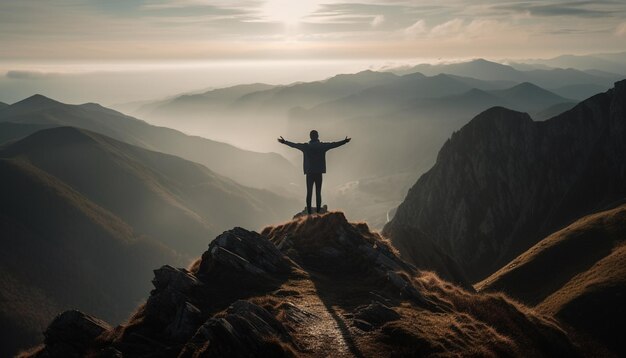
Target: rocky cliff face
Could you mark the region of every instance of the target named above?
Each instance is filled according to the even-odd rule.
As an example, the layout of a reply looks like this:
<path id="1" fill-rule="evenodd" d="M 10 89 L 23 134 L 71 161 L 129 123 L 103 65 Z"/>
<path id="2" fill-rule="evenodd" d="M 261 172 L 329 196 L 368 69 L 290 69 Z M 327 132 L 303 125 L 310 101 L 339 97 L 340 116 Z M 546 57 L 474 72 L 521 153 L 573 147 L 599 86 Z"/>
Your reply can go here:
<path id="1" fill-rule="evenodd" d="M 227 231 L 211 242 L 207 251 L 188 269 L 165 266 L 155 271 L 154 287 L 148 299 L 126 323 L 114 328 L 90 316 L 72 310 L 62 314 L 45 330 L 45 344 L 24 355 L 41 357 L 60 356 L 172 356 L 187 357 L 260 356 L 273 357 L 288 356 L 333 357 L 458 355 L 577 356 L 576 348 L 558 324 L 496 294 L 477 294 L 443 281 L 433 274 L 419 271 L 401 259 L 389 242 L 363 224 L 348 223 L 342 213 L 332 213 L 295 219 L 284 224 L 264 229 L 261 234 L 238 228 Z"/>
<path id="2" fill-rule="evenodd" d="M 420 178 L 410 191 L 391 222 L 386 226 L 384 232 L 392 237 L 396 231 L 412 228 L 424 233 L 460 264 L 470 279 L 477 280 L 491 273 L 546 236 L 586 214 L 597 211 L 626 196 L 626 159 L 626 81 L 616 82 L 613 89 L 585 100 L 567 112 L 544 122 L 533 122 L 527 114 L 496 107 L 481 113 L 448 140 L 441 150 L 434 167 Z M 411 237 L 404 236 L 398 246 L 411 246 Z"/>

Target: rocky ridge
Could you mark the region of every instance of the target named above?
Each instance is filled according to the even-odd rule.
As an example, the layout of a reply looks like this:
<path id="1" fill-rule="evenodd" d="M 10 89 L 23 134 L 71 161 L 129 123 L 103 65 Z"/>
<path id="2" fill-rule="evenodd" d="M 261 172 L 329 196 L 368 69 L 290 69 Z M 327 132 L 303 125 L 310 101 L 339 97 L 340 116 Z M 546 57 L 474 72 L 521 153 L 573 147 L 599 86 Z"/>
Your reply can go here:
<path id="1" fill-rule="evenodd" d="M 284 224 L 266 228 L 260 234 L 237 227 L 225 232 L 213 240 L 202 257 L 187 269 L 164 266 L 155 270 L 154 287 L 148 299 L 125 324 L 112 328 L 85 314 L 65 312 L 54 321 L 70 321 L 63 325 L 53 323 L 47 328 L 45 344 L 23 355 L 40 357 L 89 355 L 94 356 L 218 357 L 225 356 L 333 356 L 337 357 L 394 355 L 401 356 L 430 355 L 519 355 L 548 356 L 559 355 L 577 356 L 577 349 L 557 323 L 496 294 L 479 294 L 441 280 L 433 273 L 420 271 L 400 258 L 389 242 L 362 223 L 349 223 L 342 213 L 333 212 L 291 220 Z M 92 327 L 83 335 L 83 327 Z"/>
<path id="2" fill-rule="evenodd" d="M 420 243 L 412 243 L 413 238 L 400 235 L 400 231 L 409 229 L 421 232 L 452 257 L 473 282 L 490 274 L 543 238 L 583 216 L 601 210 L 626 197 L 626 160 L 626 80 L 616 83 L 614 88 L 583 101 L 570 110 L 543 122 L 535 122 L 526 114 L 499 107 L 492 108 L 480 114 L 449 139 L 440 151 L 435 165 L 417 181 L 410 191 L 391 222 L 383 229 L 408 259 L 412 259 L 409 248 Z"/>

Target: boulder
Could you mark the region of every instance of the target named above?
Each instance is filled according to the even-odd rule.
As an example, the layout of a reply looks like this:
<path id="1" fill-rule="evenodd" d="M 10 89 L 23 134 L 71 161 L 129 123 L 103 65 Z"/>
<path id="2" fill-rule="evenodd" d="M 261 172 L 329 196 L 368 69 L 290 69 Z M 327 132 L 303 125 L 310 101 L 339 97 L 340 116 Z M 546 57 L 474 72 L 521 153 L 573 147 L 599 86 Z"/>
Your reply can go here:
<path id="1" fill-rule="evenodd" d="M 215 265 L 221 265 L 227 268 L 256 275 L 263 275 L 287 273 L 291 272 L 291 264 L 272 242 L 263 236 L 253 231 L 249 231 L 238 227 L 223 233 L 210 243 L 208 251 L 203 254 L 199 269 L 199 273 L 206 274 L 210 272 Z"/>
<path id="2" fill-rule="evenodd" d="M 397 320 L 401 318 L 401 317 L 396 311 L 389 307 L 379 302 L 377 302 L 364 306 L 358 307 L 354 315 L 355 324 L 357 320 L 368 322 L 367 323 L 374 327 L 379 327 L 388 322 Z"/>
<path id="3" fill-rule="evenodd" d="M 290 340 L 289 334 L 283 325 L 267 310 L 251 302 L 240 300 L 232 304 L 223 316 L 216 316 L 206 321 L 186 345 L 180 355 L 182 357 L 198 356 L 209 357 L 222 357 L 226 356 L 237 357 L 270 357 L 291 356 L 277 340 L 279 339 Z"/>
<path id="4" fill-rule="evenodd" d="M 42 356 L 55 357 L 82 357 L 89 346 L 93 343 L 96 338 L 104 332 L 112 329 L 106 322 L 86 314 L 77 310 L 70 310 L 62 313 L 56 317 L 48 327 L 44 333 L 45 341 L 44 339 L 45 347 Z"/>

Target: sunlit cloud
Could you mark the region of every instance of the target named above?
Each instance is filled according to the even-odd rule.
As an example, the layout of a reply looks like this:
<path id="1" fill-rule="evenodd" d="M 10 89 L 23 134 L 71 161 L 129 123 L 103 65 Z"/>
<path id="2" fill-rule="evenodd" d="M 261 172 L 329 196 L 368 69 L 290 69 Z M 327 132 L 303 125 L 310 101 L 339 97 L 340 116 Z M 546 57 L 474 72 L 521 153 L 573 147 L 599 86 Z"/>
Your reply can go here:
<path id="1" fill-rule="evenodd" d="M 410 36 L 417 36 L 422 35 L 427 33 L 427 30 L 425 22 L 422 18 L 410 26 L 408 27 L 404 30 L 405 34 L 409 35 Z"/>
<path id="2" fill-rule="evenodd" d="M 504 3 L 487 0 L 395 0 L 383 1 L 361 0 L 158 0 L 101 1 L 97 0 L 57 0 L 50 2 L 35 0 L 4 0 L 0 5 L 0 60 L 91 59 L 107 60 L 150 59 L 167 59 L 194 60 L 275 58 L 317 56 L 321 59 L 358 56 L 369 58 L 381 56 L 379 44 L 384 43 L 389 58 L 406 57 L 426 50 L 436 56 L 453 54 L 460 57 L 476 55 L 475 51 L 486 49 L 493 54 L 500 52 L 510 56 L 513 48 L 523 57 L 546 55 L 547 51 L 580 53 L 626 50 L 623 40 L 625 33 L 626 3 L 615 1 L 512 1 Z M 317 53 L 298 52 L 292 42 L 313 42 Z M 339 49 L 354 46 L 347 42 L 358 42 L 359 51 L 347 54 Z M 461 42 L 472 39 L 472 46 Z"/>
<path id="3" fill-rule="evenodd" d="M 373 27 L 377 27 L 383 24 L 385 20 L 385 16 L 383 15 L 377 15 L 372 19 L 371 24 Z"/>

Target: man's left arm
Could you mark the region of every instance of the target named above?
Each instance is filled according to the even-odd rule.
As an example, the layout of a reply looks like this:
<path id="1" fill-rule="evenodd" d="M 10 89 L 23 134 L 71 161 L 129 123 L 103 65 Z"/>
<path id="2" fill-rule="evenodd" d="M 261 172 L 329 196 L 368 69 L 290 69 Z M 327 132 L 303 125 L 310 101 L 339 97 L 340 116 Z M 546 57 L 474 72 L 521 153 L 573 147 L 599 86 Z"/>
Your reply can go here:
<path id="1" fill-rule="evenodd" d="M 346 136 L 347 137 L 343 140 L 335 142 L 326 143 L 326 148 L 327 150 L 335 148 L 343 145 L 351 141 L 351 138 L 349 138 Z"/>

